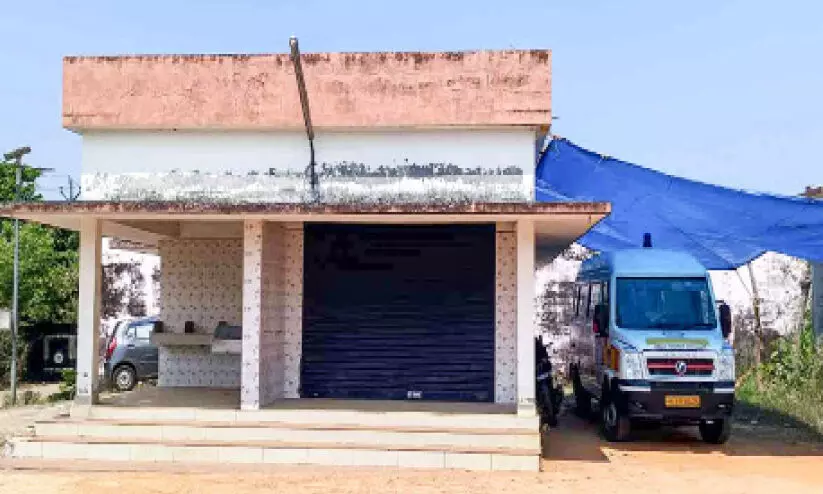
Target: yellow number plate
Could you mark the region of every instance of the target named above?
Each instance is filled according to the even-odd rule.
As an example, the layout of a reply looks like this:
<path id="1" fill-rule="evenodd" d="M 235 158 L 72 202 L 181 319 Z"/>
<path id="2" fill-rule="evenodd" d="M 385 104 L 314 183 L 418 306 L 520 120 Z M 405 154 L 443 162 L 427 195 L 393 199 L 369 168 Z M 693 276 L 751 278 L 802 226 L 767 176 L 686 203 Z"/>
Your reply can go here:
<path id="1" fill-rule="evenodd" d="M 701 401 L 700 396 L 692 395 L 667 395 L 665 398 L 665 406 L 668 408 L 699 408 L 701 405 Z"/>

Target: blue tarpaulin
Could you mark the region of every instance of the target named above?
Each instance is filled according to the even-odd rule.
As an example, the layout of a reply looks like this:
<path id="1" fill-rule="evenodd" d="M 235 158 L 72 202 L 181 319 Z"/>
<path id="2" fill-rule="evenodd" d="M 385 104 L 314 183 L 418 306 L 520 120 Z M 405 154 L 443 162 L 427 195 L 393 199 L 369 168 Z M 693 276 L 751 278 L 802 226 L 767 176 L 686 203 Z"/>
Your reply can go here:
<path id="1" fill-rule="evenodd" d="M 687 251 L 696 257 L 709 269 L 732 269 L 747 263 L 768 250 L 823 263 L 823 200 L 750 193 L 680 178 L 600 155 L 577 146 L 564 139 L 554 138 L 539 161 L 536 172 L 536 199 L 540 202 L 579 201 L 609 201 L 612 205 L 612 213 L 578 241 L 587 248 L 603 252 L 641 246 L 644 232 L 651 233 L 654 247 Z"/>

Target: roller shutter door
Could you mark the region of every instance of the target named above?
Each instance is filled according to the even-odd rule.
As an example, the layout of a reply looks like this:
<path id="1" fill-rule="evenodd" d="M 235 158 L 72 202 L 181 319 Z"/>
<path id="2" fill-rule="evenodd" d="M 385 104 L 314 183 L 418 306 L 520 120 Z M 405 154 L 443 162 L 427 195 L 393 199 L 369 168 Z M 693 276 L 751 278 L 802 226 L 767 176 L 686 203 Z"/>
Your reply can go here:
<path id="1" fill-rule="evenodd" d="M 493 401 L 494 361 L 494 319 L 495 233 L 493 225 L 390 226 L 383 225 L 308 224 L 305 228 L 302 388 L 302 396 L 359 399 L 412 399 L 458 401 Z"/>

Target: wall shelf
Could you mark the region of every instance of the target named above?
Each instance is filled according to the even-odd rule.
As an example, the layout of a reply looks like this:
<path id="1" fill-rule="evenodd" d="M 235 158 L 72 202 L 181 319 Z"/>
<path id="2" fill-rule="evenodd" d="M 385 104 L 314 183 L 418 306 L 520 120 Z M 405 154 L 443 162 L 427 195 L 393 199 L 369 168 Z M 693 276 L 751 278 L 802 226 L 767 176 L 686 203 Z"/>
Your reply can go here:
<path id="1" fill-rule="evenodd" d="M 151 333 L 151 342 L 158 346 L 212 346 L 213 335 L 200 333 L 167 333 Z"/>
<path id="2" fill-rule="evenodd" d="M 233 354 L 240 355 L 242 352 L 242 345 L 240 340 L 218 339 L 220 340 L 214 340 L 211 345 L 211 354 Z"/>

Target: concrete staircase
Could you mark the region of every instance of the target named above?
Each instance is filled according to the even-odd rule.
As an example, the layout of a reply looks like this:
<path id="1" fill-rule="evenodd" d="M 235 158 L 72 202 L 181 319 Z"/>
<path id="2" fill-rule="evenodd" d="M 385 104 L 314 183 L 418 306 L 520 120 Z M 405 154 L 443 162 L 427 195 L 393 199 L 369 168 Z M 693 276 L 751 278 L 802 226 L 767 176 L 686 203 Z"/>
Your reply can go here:
<path id="1" fill-rule="evenodd" d="M 7 447 L 11 458 L 60 459 L 132 462 L 293 464 L 379 466 L 421 468 L 449 468 L 479 470 L 514 470 L 537 471 L 540 467 L 540 440 L 537 419 L 505 414 L 445 414 L 429 412 L 381 412 L 377 411 L 297 409 L 248 411 L 189 408 L 123 408 L 92 407 L 87 417 L 67 416 L 36 423 L 32 436 L 15 438 Z"/>

